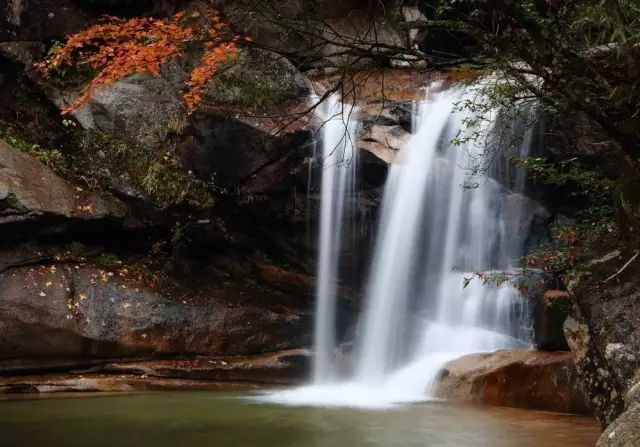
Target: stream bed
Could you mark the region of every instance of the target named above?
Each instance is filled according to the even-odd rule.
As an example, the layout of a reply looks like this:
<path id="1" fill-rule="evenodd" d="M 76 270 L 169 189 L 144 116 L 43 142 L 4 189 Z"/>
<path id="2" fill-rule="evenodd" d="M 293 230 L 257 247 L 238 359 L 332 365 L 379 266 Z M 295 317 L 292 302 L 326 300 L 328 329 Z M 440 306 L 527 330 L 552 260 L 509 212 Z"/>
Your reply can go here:
<path id="1" fill-rule="evenodd" d="M 256 402 L 249 392 L 163 392 L 125 395 L 64 396 L 15 399 L 0 401 L 0 447 L 60 446 L 179 447 L 195 446 L 238 447 L 250 446 L 273 447 L 443 446 L 460 447 L 583 447 L 595 445 L 600 432 L 597 421 L 591 418 L 507 408 L 462 406 L 438 402 L 428 402 L 398 407 L 382 411 L 333 408 L 291 407 Z"/>

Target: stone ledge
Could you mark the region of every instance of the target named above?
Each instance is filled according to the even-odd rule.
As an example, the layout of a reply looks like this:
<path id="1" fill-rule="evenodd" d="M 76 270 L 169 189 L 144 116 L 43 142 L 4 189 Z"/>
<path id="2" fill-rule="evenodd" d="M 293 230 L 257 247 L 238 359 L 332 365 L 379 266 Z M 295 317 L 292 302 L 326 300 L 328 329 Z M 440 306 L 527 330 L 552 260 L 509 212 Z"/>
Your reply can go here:
<path id="1" fill-rule="evenodd" d="M 0 394 L 29 393 L 85 392 L 121 392 L 163 390 L 182 390 L 255 388 L 267 386 L 299 384 L 308 374 L 308 353 L 302 348 L 252 356 L 231 356 L 201 357 L 190 359 L 113 361 L 85 369 L 68 372 L 0 377 Z"/>

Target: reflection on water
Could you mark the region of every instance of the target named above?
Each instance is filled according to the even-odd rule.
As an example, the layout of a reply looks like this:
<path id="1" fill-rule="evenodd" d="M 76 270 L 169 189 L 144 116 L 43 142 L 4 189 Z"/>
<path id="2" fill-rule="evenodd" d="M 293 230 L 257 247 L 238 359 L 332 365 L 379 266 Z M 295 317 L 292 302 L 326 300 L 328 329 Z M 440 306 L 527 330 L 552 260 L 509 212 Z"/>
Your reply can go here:
<path id="1" fill-rule="evenodd" d="M 349 409 L 297 408 L 255 403 L 246 398 L 246 394 L 211 392 L 166 392 L 162 393 L 58 399 L 17 400 L 0 402 L 0 447 L 60 446 L 175 447 L 197 446 L 236 447 L 250 446 L 273 447 L 442 446 L 459 447 L 581 447 L 594 445 L 600 432 L 595 419 L 505 408 L 473 408 L 433 402 L 401 407 L 384 411 L 366 411 Z"/>

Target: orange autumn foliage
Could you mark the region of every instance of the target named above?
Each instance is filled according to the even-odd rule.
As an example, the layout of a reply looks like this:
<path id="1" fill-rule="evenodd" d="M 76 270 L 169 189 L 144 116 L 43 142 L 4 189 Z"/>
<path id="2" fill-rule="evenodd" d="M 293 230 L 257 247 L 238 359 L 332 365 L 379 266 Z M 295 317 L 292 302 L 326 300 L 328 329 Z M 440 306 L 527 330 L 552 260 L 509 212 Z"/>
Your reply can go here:
<path id="1" fill-rule="evenodd" d="M 90 67 L 95 74 L 89 84 L 84 87 L 79 96 L 63 113 L 70 113 L 87 103 L 102 87 L 109 85 L 133 73 L 144 73 L 159 74 L 163 63 L 182 54 L 187 45 L 203 45 L 204 49 L 201 64 L 192 71 L 186 83 L 187 90 L 183 97 L 188 109 L 192 110 L 201 102 L 205 92 L 207 83 L 212 79 L 221 63 L 235 59 L 239 53 L 238 37 L 233 35 L 227 26 L 214 11 L 204 18 L 198 13 L 187 15 L 181 12 L 168 19 L 144 18 L 121 19 L 116 17 L 105 17 L 103 21 L 68 37 L 66 44 L 52 50 L 46 60 L 36 64 L 36 68 L 45 73 L 51 73 L 67 67 Z"/>

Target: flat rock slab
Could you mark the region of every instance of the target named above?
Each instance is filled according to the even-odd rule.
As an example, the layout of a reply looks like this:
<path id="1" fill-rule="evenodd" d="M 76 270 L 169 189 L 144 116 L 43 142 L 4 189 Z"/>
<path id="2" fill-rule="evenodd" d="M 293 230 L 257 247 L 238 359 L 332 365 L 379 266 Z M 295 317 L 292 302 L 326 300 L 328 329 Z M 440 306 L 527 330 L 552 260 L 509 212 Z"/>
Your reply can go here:
<path id="1" fill-rule="evenodd" d="M 133 374 L 147 377 L 188 379 L 212 381 L 245 381 L 259 383 L 268 383 L 291 384 L 297 383 L 307 375 L 309 357 L 305 349 L 294 349 L 284 351 L 251 356 L 218 357 L 202 358 L 183 360 L 156 360 L 120 362 L 115 362 L 91 368 L 86 372 L 93 372 L 119 374 Z"/>
<path id="2" fill-rule="evenodd" d="M 198 380 L 167 378 L 145 377 L 127 374 L 114 375 L 110 374 L 51 374 L 46 375 L 15 377 L 8 379 L 0 378 L 0 400 L 7 398 L 14 394 L 43 393 L 130 392 L 176 390 L 193 391 L 197 390 L 234 389 L 248 389 L 264 387 L 264 384 L 256 384 L 248 382 L 217 382 Z"/>
<path id="3" fill-rule="evenodd" d="M 526 350 L 505 350 L 486 354 L 472 354 L 450 361 L 444 366 L 437 388 L 437 396 L 454 402 L 506 406 L 576 414 L 592 414 L 592 408 L 579 387 L 577 375 L 574 364 L 574 355 L 570 352 L 549 352 Z"/>
<path id="4" fill-rule="evenodd" d="M 233 356 L 201 357 L 193 359 L 147 360 L 114 361 L 89 368 L 65 373 L 27 375 L 7 377 L 0 377 L 0 394 L 23 393 L 81 392 L 122 392 L 156 390 L 185 390 L 231 388 L 253 388 L 268 385 L 286 385 L 297 384 L 307 376 L 309 361 L 308 353 L 303 348 L 251 356 Z"/>

